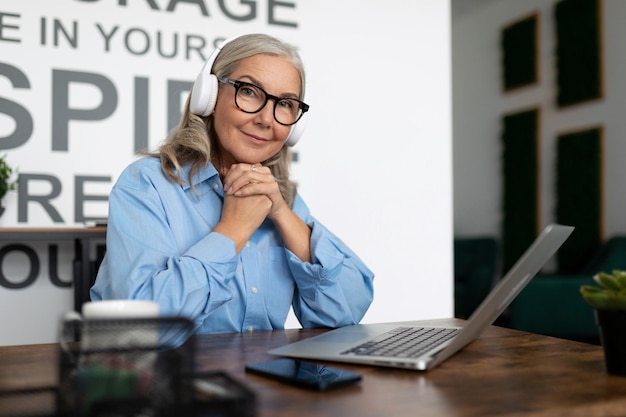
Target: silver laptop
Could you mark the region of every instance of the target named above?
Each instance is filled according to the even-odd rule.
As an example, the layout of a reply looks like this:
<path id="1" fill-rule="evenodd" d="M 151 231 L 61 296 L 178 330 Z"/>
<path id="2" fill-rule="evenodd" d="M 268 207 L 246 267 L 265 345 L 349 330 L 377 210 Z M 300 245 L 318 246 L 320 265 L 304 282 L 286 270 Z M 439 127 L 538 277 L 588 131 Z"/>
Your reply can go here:
<path id="1" fill-rule="evenodd" d="M 421 370 L 429 370 L 435 367 L 462 349 L 481 335 L 497 318 L 573 232 L 574 227 L 554 224 L 546 227 L 506 275 L 500 281 L 471 316 L 464 327 L 425 327 L 409 324 L 396 323 L 352 325 L 332 330 L 323 334 L 270 350 L 269 354 L 298 358 L 363 364 Z"/>

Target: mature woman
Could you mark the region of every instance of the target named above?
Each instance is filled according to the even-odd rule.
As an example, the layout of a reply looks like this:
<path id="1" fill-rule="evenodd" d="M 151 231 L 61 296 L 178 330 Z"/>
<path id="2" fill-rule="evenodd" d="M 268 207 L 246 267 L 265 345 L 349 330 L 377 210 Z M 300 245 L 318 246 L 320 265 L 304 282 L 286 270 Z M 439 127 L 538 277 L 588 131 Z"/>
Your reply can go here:
<path id="1" fill-rule="evenodd" d="M 270 36 L 254 34 L 234 38 L 215 51 L 196 80 L 180 122 L 158 151 L 134 161 L 124 171 L 110 193 L 106 254 L 91 292 L 92 300 L 124 298 L 158 300 L 163 315 L 182 315 L 193 319 L 200 333 L 282 329 L 291 306 L 303 327 L 336 327 L 359 322 L 371 303 L 373 274 L 347 246 L 313 217 L 289 178 L 290 146 L 297 142 L 303 126 L 301 119 L 309 107 L 303 101 L 305 78 L 302 62 L 294 48 Z"/>

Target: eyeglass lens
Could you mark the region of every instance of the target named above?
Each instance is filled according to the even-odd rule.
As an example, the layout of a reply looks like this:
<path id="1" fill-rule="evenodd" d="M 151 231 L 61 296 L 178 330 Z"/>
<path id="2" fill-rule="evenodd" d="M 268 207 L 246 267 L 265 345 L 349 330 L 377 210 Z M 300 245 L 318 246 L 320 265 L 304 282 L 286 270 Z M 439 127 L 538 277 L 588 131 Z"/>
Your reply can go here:
<path id="1" fill-rule="evenodd" d="M 256 113 L 262 109 L 270 98 L 274 100 L 274 118 L 280 123 L 286 125 L 291 125 L 298 121 L 302 113 L 299 100 L 284 98 L 270 97 L 260 88 L 250 84 L 241 83 L 236 90 L 235 103 L 241 110 L 251 113 Z"/>

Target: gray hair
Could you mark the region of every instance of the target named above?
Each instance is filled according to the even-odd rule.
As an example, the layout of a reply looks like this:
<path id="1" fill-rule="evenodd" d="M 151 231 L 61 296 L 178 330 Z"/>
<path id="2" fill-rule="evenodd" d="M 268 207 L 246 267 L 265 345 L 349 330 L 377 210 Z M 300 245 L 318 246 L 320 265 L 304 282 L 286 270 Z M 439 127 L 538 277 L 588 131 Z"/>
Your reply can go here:
<path id="1" fill-rule="evenodd" d="M 213 65 L 211 73 L 216 75 L 218 78 L 227 77 L 233 72 L 237 64 L 242 60 L 258 54 L 288 57 L 299 73 L 301 81 L 300 95 L 299 99 L 303 100 L 305 93 L 305 72 L 303 63 L 298 53 L 297 48 L 278 39 L 264 34 L 248 34 L 233 39 L 224 45 L 216 60 Z"/>

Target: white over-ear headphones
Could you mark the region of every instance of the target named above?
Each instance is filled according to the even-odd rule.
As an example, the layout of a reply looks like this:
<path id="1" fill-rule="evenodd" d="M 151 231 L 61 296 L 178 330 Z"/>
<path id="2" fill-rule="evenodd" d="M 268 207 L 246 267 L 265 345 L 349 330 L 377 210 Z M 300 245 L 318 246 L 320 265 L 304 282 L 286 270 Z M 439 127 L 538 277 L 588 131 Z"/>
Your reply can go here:
<path id="1" fill-rule="evenodd" d="M 224 41 L 212 52 L 195 81 L 192 89 L 190 101 L 190 111 L 195 114 L 205 117 L 210 115 L 214 111 L 218 93 L 218 81 L 216 76 L 211 73 L 213 65 L 219 54 L 224 46 L 236 38 L 232 38 Z M 297 123 L 291 126 L 291 130 L 285 142 L 288 146 L 293 146 L 298 142 L 302 135 L 307 121 L 308 114 L 306 111 Z"/>

